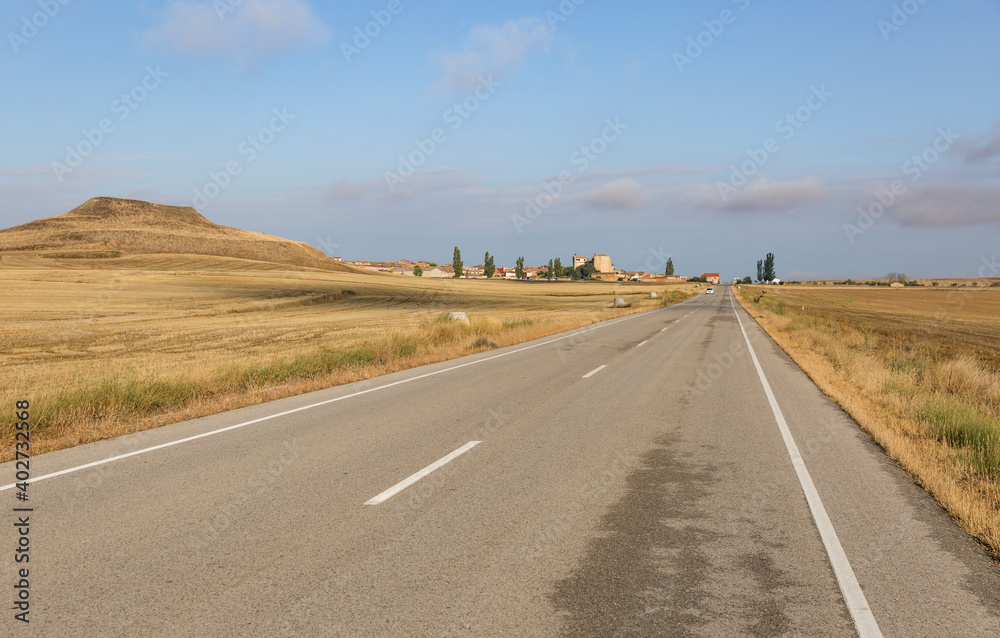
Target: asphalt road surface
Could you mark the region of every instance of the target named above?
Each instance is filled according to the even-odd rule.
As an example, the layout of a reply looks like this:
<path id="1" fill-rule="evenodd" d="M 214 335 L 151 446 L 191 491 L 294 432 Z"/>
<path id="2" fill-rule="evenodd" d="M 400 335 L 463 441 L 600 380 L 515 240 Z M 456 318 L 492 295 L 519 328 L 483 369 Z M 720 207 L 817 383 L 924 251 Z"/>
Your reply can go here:
<path id="1" fill-rule="evenodd" d="M 30 469 L 30 624 L 16 621 L 17 567 L 16 487 L 5 485 L 3 592 L 7 592 L 0 635 L 37 636 L 1000 636 L 1000 571 L 987 555 L 782 353 L 746 313 L 733 304 L 727 286 L 682 304 L 503 349 L 32 458 Z M 0 484 L 14 483 L 16 468 L 0 464 Z"/>

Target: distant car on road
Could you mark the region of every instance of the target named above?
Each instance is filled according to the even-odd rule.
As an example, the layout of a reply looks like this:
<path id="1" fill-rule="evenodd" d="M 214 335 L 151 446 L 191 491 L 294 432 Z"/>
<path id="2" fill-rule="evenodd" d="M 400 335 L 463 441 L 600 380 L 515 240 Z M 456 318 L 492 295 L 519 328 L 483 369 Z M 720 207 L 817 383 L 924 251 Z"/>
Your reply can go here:
<path id="1" fill-rule="evenodd" d="M 714 294 L 714 288 L 709 288 L 706 290 L 706 294 Z"/>

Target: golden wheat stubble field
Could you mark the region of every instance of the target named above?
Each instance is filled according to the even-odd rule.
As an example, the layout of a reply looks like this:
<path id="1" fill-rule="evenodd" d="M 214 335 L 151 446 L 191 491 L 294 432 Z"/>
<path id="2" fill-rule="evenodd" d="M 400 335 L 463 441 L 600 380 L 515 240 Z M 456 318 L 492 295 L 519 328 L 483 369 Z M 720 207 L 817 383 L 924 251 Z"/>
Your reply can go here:
<path id="1" fill-rule="evenodd" d="M 0 255 L 0 278 L 9 305 L 0 333 L 0 382 L 5 406 L 22 397 L 33 400 L 34 450 L 39 453 L 377 375 L 513 343 L 682 300 L 696 292 L 687 285 L 658 286 L 581 282 L 530 282 L 428 279 L 377 274 L 323 271 L 235 259 L 200 256 L 139 255 L 110 259 L 61 259 Z M 471 326 L 443 319 L 452 310 L 468 312 Z M 632 308 L 612 309 L 614 296 L 626 297 Z M 0 439 L 9 442 L 13 431 L 4 431 Z M 648 299 L 654 290 L 662 299 Z"/>
<path id="2" fill-rule="evenodd" d="M 996 288 L 967 288 L 963 289 L 784 286 L 742 286 L 738 300 L 824 391 L 839 404 L 968 531 L 1000 558 L 1000 291 Z"/>

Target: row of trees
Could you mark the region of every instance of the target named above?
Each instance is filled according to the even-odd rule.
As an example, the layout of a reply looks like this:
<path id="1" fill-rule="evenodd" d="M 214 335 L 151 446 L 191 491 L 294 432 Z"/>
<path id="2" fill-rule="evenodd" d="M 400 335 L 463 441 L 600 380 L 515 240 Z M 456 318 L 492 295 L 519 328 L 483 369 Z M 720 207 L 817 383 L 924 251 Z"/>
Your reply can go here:
<path id="1" fill-rule="evenodd" d="M 768 253 L 764 259 L 757 262 L 757 282 L 760 283 L 773 281 L 776 277 L 775 266 L 775 259 L 773 253 Z M 744 283 L 751 283 L 745 280 L 749 278 L 745 278 Z"/>
<path id="2" fill-rule="evenodd" d="M 452 266 L 454 271 L 454 277 L 459 278 L 463 276 L 464 272 L 464 265 L 459 248 L 456 246 L 454 249 Z M 484 268 L 484 272 L 490 277 L 494 275 L 496 270 L 492 256 L 487 252 Z M 413 274 L 418 277 L 423 276 L 423 268 L 418 264 L 413 267 Z M 436 266 L 433 262 L 431 265 Z"/>
<path id="3" fill-rule="evenodd" d="M 464 274 L 462 257 L 459 248 L 455 246 L 453 256 L 453 263 L 454 277 L 459 278 Z M 494 257 L 487 251 L 484 258 L 484 273 L 487 278 L 491 278 L 496 274 L 496 269 Z"/>
<path id="4" fill-rule="evenodd" d="M 458 278 L 462 277 L 464 273 L 464 265 L 459 247 L 454 247 L 452 267 L 454 272 L 453 277 Z M 496 275 L 497 268 L 495 264 L 495 258 L 487 251 L 484 257 L 484 265 L 483 269 L 485 277 L 490 278 Z M 518 279 L 524 278 L 524 258 L 520 257 L 517 259 L 515 271 Z M 414 274 L 419 276 L 422 275 L 422 271 L 418 273 L 419 265 L 414 270 Z"/>
<path id="5" fill-rule="evenodd" d="M 575 280 L 588 279 L 598 272 L 593 264 L 587 263 L 575 268 L 571 266 L 563 266 L 560 258 L 549 259 L 549 263 L 540 270 L 539 276 L 551 280 L 557 278 L 569 278 Z M 520 273 L 517 278 L 522 278 Z"/>
<path id="6" fill-rule="evenodd" d="M 550 260 L 539 275 L 550 280 L 557 278 L 570 278 L 574 280 L 589 279 L 598 272 L 592 263 L 586 263 L 575 268 L 563 266 L 559 257 Z M 456 245 L 454 249 L 452 266 L 454 271 L 453 278 L 461 278 L 464 273 L 464 265 L 460 250 Z M 487 278 L 491 278 L 495 275 L 497 270 L 494 258 L 487 250 L 484 260 L 484 274 Z M 516 262 L 515 273 L 517 279 L 524 279 L 524 257 L 519 257 Z M 673 276 L 675 272 L 672 258 L 668 258 L 665 270 L 665 276 Z M 422 268 L 418 265 L 413 270 L 415 276 L 422 276 L 423 272 Z"/>
<path id="7" fill-rule="evenodd" d="M 575 280 L 591 278 L 597 272 L 595 267 L 590 263 L 584 264 L 576 268 L 562 266 L 561 258 L 551 259 L 540 275 L 548 279 L 568 277 Z M 453 277 L 458 278 L 464 275 L 464 263 L 462 259 L 460 250 L 456 245 L 454 249 L 452 266 L 454 272 Z M 496 273 L 495 258 L 487 251 L 484 258 L 484 275 L 488 278 L 492 278 Z M 515 274 L 517 279 L 525 279 L 524 257 L 518 257 L 516 261 Z M 422 270 L 418 264 L 414 269 L 415 276 L 422 276 Z M 668 274 L 672 274 L 673 269 L 672 262 L 668 260 Z"/>

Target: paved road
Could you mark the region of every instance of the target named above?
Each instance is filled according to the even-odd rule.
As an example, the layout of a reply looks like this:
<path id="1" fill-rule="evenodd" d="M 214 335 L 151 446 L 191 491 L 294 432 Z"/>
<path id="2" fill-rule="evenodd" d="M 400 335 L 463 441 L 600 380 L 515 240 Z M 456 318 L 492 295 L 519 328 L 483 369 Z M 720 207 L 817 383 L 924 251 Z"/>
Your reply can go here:
<path id="1" fill-rule="evenodd" d="M 501 636 L 1000 636 L 1000 570 L 782 353 L 741 309 L 745 338 L 726 287 L 715 295 L 530 343 L 37 457 L 30 466 L 34 477 L 70 470 L 30 485 L 30 626 L 21 626 L 8 608 L 0 622 L 0 634 L 51 636 Z M 15 528 L 10 510 L 1 541 L 10 551 L 3 567 L 4 588 L 13 601 Z M 440 467 L 387 498 L 385 492 L 436 462 Z M 73 468 L 161 445 L 165 447 L 81 469 Z M 0 482 L 13 481 L 14 465 L 3 464 Z M 0 495 L 14 507 L 13 488 Z"/>

